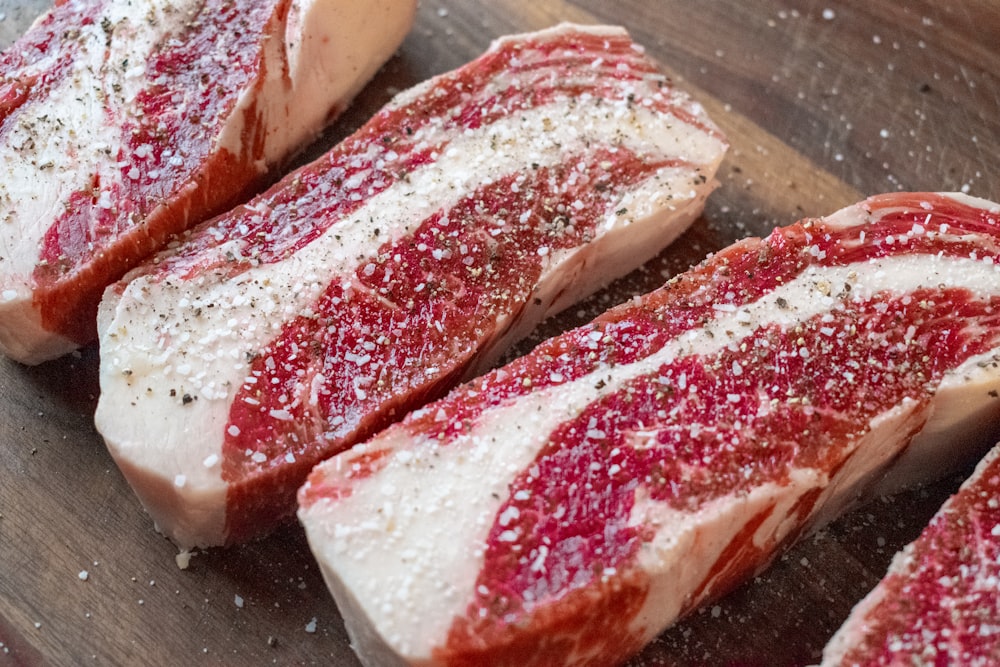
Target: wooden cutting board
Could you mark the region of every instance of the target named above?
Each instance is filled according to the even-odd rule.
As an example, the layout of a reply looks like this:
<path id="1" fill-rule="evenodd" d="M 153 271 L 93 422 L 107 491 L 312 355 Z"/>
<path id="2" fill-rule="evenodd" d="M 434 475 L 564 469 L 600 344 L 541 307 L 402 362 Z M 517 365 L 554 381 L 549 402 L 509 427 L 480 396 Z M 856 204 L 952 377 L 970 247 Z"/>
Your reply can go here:
<path id="1" fill-rule="evenodd" d="M 893 190 L 962 190 L 1000 202 L 1000 5 L 994 0 L 967 0 L 963 3 L 838 1 L 640 0 L 492 0 L 486 3 L 423 0 L 414 29 L 399 52 L 309 155 L 317 154 L 362 123 L 395 92 L 475 57 L 499 34 L 543 28 L 561 20 L 620 23 L 702 101 L 733 143 L 704 217 L 672 247 L 648 265 L 543 326 L 521 349 L 662 281 L 740 237 L 761 234 L 806 215 L 822 215 L 871 193 Z M 109 457 L 91 422 L 97 394 L 97 350 L 92 348 L 33 369 L 0 359 L 0 664 L 357 665 L 337 611 L 310 556 L 300 527 L 292 524 L 271 537 L 245 547 L 197 553 L 185 571 L 176 567 L 174 546 L 158 535 Z M 913 537 L 961 478 L 953 476 L 929 488 L 869 504 L 789 551 L 764 575 L 673 627 L 630 665 L 809 665 L 857 599 L 880 577 L 893 552 Z M 0 45 L 11 43 L 50 2 L 46 0 L 0 0 Z"/>

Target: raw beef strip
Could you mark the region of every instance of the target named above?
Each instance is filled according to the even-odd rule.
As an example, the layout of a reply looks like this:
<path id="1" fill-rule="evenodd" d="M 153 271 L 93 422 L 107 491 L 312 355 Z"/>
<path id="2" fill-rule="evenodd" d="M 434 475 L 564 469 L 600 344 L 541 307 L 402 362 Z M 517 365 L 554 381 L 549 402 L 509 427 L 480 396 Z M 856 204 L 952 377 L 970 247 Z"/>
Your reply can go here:
<path id="1" fill-rule="evenodd" d="M 253 187 L 262 185 L 268 169 L 285 161 L 337 114 L 396 48 L 411 25 L 416 3 L 412 0 L 100 0 L 62 0 L 35 22 L 25 35 L 0 56 L 0 353 L 29 364 L 47 360 L 96 339 L 96 310 L 104 289 L 182 230 L 245 199 Z"/>
<path id="2" fill-rule="evenodd" d="M 361 658 L 369 665 L 611 665 L 636 651 L 682 614 L 726 591 L 765 565 L 780 547 L 834 515 L 906 447 L 947 447 L 963 425 L 1000 412 L 998 358 L 1000 351 L 1000 206 L 966 197 L 923 193 L 877 196 L 822 219 L 807 220 L 731 246 L 653 292 L 611 310 L 589 324 L 542 343 L 528 355 L 461 387 L 358 446 L 318 466 L 300 492 L 300 518 Z"/>
<path id="3" fill-rule="evenodd" d="M 855 609 L 825 650 L 823 666 L 863 665 L 961 665 L 965 667 L 990 667 L 1000 664 L 1000 449 L 998 445 L 981 461 L 975 472 L 940 510 L 917 540 L 896 555 L 887 575 Z"/>
<path id="4" fill-rule="evenodd" d="M 503 38 L 473 63 L 404 92 L 346 141 L 247 204 L 196 230 L 176 252 L 162 256 L 108 291 L 101 311 L 101 396 L 96 421 L 113 455 L 161 530 L 183 547 L 239 542 L 294 514 L 296 491 L 316 462 L 341 451 L 495 361 L 498 353 L 546 316 L 643 262 L 676 237 L 701 211 L 727 144 L 700 107 L 674 88 L 620 28 L 560 26 L 539 33 Z"/>

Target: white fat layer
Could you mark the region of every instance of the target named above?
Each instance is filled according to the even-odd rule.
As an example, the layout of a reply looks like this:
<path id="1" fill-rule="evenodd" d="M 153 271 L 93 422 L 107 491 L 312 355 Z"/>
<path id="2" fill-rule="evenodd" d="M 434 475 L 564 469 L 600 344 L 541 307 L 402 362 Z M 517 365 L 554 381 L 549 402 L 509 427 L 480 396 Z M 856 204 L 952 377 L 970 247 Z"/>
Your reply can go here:
<path id="1" fill-rule="evenodd" d="M 655 531 L 652 540 L 643 543 L 637 557 L 639 566 L 651 575 L 649 592 L 642 608 L 630 624 L 629 630 L 650 640 L 659 634 L 668 622 L 706 599 L 719 595 L 720 591 L 711 584 L 712 571 L 717 565 L 721 568 L 714 576 L 726 577 L 725 563 L 718 563 L 721 555 L 745 527 L 747 522 L 762 514 L 768 515 L 752 536 L 748 548 L 770 549 L 799 525 L 788 520 L 788 513 L 805 494 L 825 483 L 825 474 L 812 469 L 792 470 L 786 484 L 767 483 L 752 489 L 746 494 L 721 497 L 708 503 L 694 512 L 683 512 L 651 499 L 641 486 L 637 491 L 629 525 L 650 527 Z M 695 589 L 708 579 L 698 598 L 694 598 Z"/>
<path id="2" fill-rule="evenodd" d="M 0 352 L 4 353 L 23 364 L 37 364 L 57 357 L 78 346 L 75 342 L 61 335 L 50 332 L 43 327 L 38 313 L 35 309 L 30 298 L 19 298 L 17 289 L 10 289 L 9 294 L 10 300 L 4 304 L 0 298 L 0 320 L 9 325 L 0 327 Z"/>
<path id="3" fill-rule="evenodd" d="M 746 493 L 719 497 L 693 513 L 680 512 L 639 492 L 629 524 L 651 526 L 657 529 L 653 541 L 644 545 L 638 556 L 639 565 L 650 575 L 650 590 L 643 606 L 630 625 L 630 630 L 651 641 L 683 612 L 691 610 L 725 592 L 720 586 L 726 582 L 727 567 L 740 559 L 731 555 L 726 563 L 718 559 L 751 520 L 761 513 L 767 515 L 752 535 L 751 545 L 770 555 L 792 534 L 821 527 L 841 514 L 906 445 L 908 435 L 921 425 L 926 416 L 912 399 L 908 398 L 874 418 L 867 433 L 855 443 L 844 464 L 832 479 L 826 471 L 809 468 L 791 469 L 787 484 L 767 483 Z M 809 509 L 795 507 L 816 489 L 821 492 Z M 762 569 L 766 562 L 756 562 L 757 568 Z"/>
<path id="4" fill-rule="evenodd" d="M 397 449 L 386 469 L 366 479 L 348 482 L 352 496 L 334 501 L 319 501 L 299 512 L 326 577 L 338 582 L 334 590 L 350 590 L 365 614 L 351 621 L 363 635 L 378 637 L 399 654 L 420 660 L 444 640 L 452 619 L 463 614 L 472 598 L 487 536 L 492 523 L 487 514 L 506 500 L 510 483 L 533 461 L 555 427 L 600 397 L 616 391 L 627 382 L 673 360 L 690 355 L 710 355 L 735 344 L 766 323 L 787 328 L 831 310 L 836 304 L 828 285 L 852 284 L 851 298 L 864 299 L 881 292 L 904 294 L 924 286 L 969 287 L 974 293 L 993 294 L 1000 275 L 999 267 L 979 260 L 909 255 L 844 267 L 810 269 L 750 305 L 732 309 L 722 302 L 714 320 L 673 340 L 652 355 L 635 363 L 600 369 L 573 382 L 533 392 L 491 410 L 456 441 L 440 448 L 432 441 L 404 442 L 399 428 L 369 442 L 370 449 Z M 828 491 L 829 505 L 844 502 L 866 471 L 882 466 L 900 442 L 890 434 L 913 413 L 905 406 L 896 406 L 873 422 L 870 437 L 877 445 L 864 447 L 864 457 L 874 457 L 850 467 Z M 766 488 L 747 499 L 722 499 L 701 520 L 715 526 L 724 505 L 747 512 L 766 500 L 790 507 L 802 490 L 793 485 L 787 497 Z M 389 498 L 407 511 L 407 518 L 389 532 L 384 521 L 371 519 Z M 786 535 L 790 525 L 766 522 L 756 540 Z M 336 457 L 317 468 L 334 480 L 342 475 L 343 457 Z M 656 615 L 646 609 L 639 622 L 649 624 Z M 799 471 L 801 484 L 812 484 L 809 471 Z M 660 581 L 664 595 L 675 589 Z M 480 451 L 491 458 L 485 464 L 478 456 Z M 684 539 L 707 539 L 693 533 Z M 403 503 L 398 490 L 408 489 Z M 883 447 L 878 440 L 896 441 Z M 492 442 L 503 444 L 490 451 Z M 715 546 L 704 546 L 707 555 Z"/>
<path id="5" fill-rule="evenodd" d="M 79 27 L 82 52 L 73 62 L 72 72 L 42 104 L 27 106 L 0 145 L 0 309 L 0 350 L 26 363 L 37 363 L 74 349 L 78 345 L 44 328 L 32 300 L 32 274 L 39 259 L 40 242 L 50 225 L 61 214 L 72 193 L 89 188 L 95 176 L 108 192 L 123 176 L 117 161 L 122 142 L 120 123 L 131 113 L 136 95 L 148 84 L 143 65 L 163 35 L 181 31 L 202 0 L 110 2 L 103 19 Z M 343 108 L 399 44 L 411 24 L 416 3 L 409 0 L 348 1 L 340 0 L 299 0 L 292 3 L 285 32 L 263 41 L 263 85 L 250 81 L 220 131 L 214 150 L 244 155 L 243 134 L 249 111 L 262 126 L 261 135 L 266 137 L 260 170 L 281 161 L 321 130 L 332 110 Z M 46 71 L 59 53 L 31 65 L 29 71 Z M 113 26 L 114 36 L 109 50 L 103 24 Z"/>
<path id="6" fill-rule="evenodd" d="M 502 409 L 488 412 L 462 441 L 438 446 L 436 439 L 411 444 L 402 439 L 401 429 L 369 444 L 367 450 L 401 447 L 387 467 L 378 472 L 375 483 L 355 483 L 350 496 L 332 503 L 321 501 L 300 510 L 299 516 L 308 531 L 311 544 L 333 590 L 349 590 L 359 613 L 344 616 L 353 635 L 377 637 L 408 662 L 430 659 L 430 650 L 445 636 L 453 618 L 464 611 L 472 598 L 472 588 L 481 565 L 486 535 L 508 493 L 508 483 L 530 465 L 553 427 L 581 411 L 593 396 L 558 388 L 531 394 L 518 402 L 516 410 Z M 329 469 L 342 463 L 339 456 L 325 466 Z"/>
<path id="7" fill-rule="evenodd" d="M 606 120 L 610 104 L 593 102 L 576 106 L 574 122 L 552 122 L 565 114 L 565 102 L 532 109 L 458 136 L 434 124 L 415 139 L 433 146 L 451 140 L 436 161 L 411 173 L 408 179 L 370 197 L 360 209 L 284 261 L 255 267 L 232 279 L 205 273 L 192 279 L 140 277 L 129 283 L 121 297 L 109 289 L 102 304 L 99 325 L 101 344 L 101 394 L 96 417 L 97 425 L 116 459 L 128 467 L 170 479 L 185 474 L 185 493 L 209 493 L 218 498 L 224 485 L 218 466 L 201 466 L 204 457 L 221 452 L 229 403 L 249 372 L 245 353 L 261 351 L 279 332 L 284 323 L 312 308 L 324 288 L 338 275 L 349 285 L 360 257 L 371 256 L 382 243 L 402 238 L 435 211 L 449 208 L 477 186 L 498 176 L 526 169 L 533 163 L 543 166 L 560 164 L 569 153 L 595 145 L 623 145 L 639 153 L 676 155 L 714 171 L 725 147 L 719 140 L 680 122 L 667 129 L 662 117 L 642 107 L 633 108 L 616 123 Z M 691 170 L 666 169 L 654 177 L 660 184 L 657 202 L 684 211 L 684 225 L 693 218 L 712 185 L 691 186 L 696 174 Z M 245 241 L 234 238 L 202 257 L 206 263 L 230 253 L 240 257 L 251 251 Z M 566 284 L 558 270 L 566 255 L 554 254 L 539 281 Z M 667 225 L 658 233 L 649 224 L 646 234 L 658 237 L 657 250 L 682 230 Z M 601 234 L 616 234 L 630 222 L 609 219 Z M 658 223 L 640 197 L 634 214 Z M 173 532 L 171 516 L 154 516 L 168 535 Z M 218 526 L 205 527 L 201 539 L 208 540 Z M 644 196 L 652 195 L 647 184 L 636 188 Z M 184 393 L 198 399 L 182 406 Z M 137 488 L 140 498 L 150 495 Z"/>
<path id="8" fill-rule="evenodd" d="M 402 40 L 412 22 L 416 4 L 413 0 L 368 0 L 363 2 L 336 0 L 295 0 L 290 7 L 285 34 L 264 42 L 265 61 L 276 64 L 268 68 L 261 91 L 249 89 L 242 94 L 235 111 L 216 142 L 218 146 L 238 155 L 243 149 L 244 112 L 250 110 L 260 113 L 267 142 L 262 160 L 268 165 L 284 160 L 290 147 L 300 146 L 321 128 L 333 105 L 344 107 L 375 73 Z M 286 57 L 289 71 L 278 66 Z"/>
<path id="9" fill-rule="evenodd" d="M 993 397 L 1000 389 L 1000 352 L 993 350 L 970 358 L 943 378 L 935 396 L 933 409 L 924 428 L 912 440 L 893 466 L 871 491 L 871 496 L 888 495 L 941 478 L 958 471 L 983 454 L 987 446 L 996 440 L 998 433 L 996 424 L 1000 423 L 1000 401 Z"/>

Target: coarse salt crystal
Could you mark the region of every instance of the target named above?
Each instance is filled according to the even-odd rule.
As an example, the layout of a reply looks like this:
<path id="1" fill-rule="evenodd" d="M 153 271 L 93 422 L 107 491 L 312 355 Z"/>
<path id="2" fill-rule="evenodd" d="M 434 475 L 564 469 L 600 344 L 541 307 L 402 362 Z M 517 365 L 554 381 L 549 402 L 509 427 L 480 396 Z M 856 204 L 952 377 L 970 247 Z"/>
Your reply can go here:
<path id="1" fill-rule="evenodd" d="M 188 568 L 190 563 L 192 552 L 185 550 L 181 550 L 175 557 L 175 562 L 178 568 L 183 570 Z"/>
<path id="2" fill-rule="evenodd" d="M 519 510 L 513 506 L 508 506 L 500 515 L 498 518 L 498 523 L 501 527 L 505 527 L 510 524 L 510 522 L 517 519 L 520 515 Z"/>

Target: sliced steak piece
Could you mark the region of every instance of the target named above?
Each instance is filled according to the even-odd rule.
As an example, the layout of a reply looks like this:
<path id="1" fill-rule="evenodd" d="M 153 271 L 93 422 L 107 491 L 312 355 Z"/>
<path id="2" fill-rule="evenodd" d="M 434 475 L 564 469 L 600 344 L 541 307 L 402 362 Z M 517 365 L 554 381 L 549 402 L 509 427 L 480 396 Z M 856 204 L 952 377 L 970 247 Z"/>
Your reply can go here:
<path id="1" fill-rule="evenodd" d="M 886 576 L 864 600 L 857 605 L 824 652 L 823 666 L 875 665 L 962 665 L 966 667 L 989 667 L 1000 663 L 1000 449 L 999 445 L 986 456 L 956 494 L 946 502 L 919 537 L 896 555 Z"/>
<path id="2" fill-rule="evenodd" d="M 921 193 L 877 196 L 822 219 L 807 220 L 731 246 L 652 293 L 611 310 L 591 323 L 542 343 L 528 355 L 461 387 L 358 446 L 318 466 L 300 491 L 300 518 L 362 660 L 369 665 L 546 665 L 615 664 L 644 645 L 674 620 L 765 566 L 778 549 L 843 508 L 908 446 L 947 447 L 966 417 L 996 417 L 1000 384 L 1000 206 L 962 196 Z"/>
<path id="3" fill-rule="evenodd" d="M 540 319 L 642 263 L 680 234 L 702 209 L 727 143 L 699 106 L 673 87 L 620 28 L 561 26 L 543 32 L 500 39 L 477 61 L 401 94 L 353 136 L 251 202 L 195 230 L 176 251 L 161 256 L 108 291 L 101 311 L 101 395 L 96 422 L 113 455 L 161 530 L 183 547 L 240 542 L 294 515 L 296 490 L 316 463 L 352 445 L 490 364 L 509 343 L 529 331 Z"/>
<path id="4" fill-rule="evenodd" d="M 262 184 L 268 169 L 285 161 L 335 116 L 399 45 L 413 20 L 414 0 L 246 0 L 82 0 L 57 3 L 0 57 L 0 352 L 27 364 L 50 359 L 96 339 L 96 311 L 104 289 L 182 230 L 243 200 Z"/>

